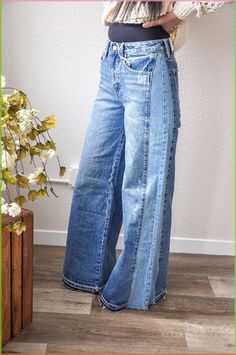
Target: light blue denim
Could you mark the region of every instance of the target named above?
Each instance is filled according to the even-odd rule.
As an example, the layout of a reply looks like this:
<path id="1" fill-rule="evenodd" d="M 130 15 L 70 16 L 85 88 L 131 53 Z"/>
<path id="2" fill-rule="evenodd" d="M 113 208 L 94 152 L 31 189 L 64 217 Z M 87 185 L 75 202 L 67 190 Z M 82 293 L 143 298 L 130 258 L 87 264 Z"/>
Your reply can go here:
<path id="1" fill-rule="evenodd" d="M 99 293 L 99 303 L 111 311 L 117 311 L 126 308 L 147 310 L 149 306 L 156 303 L 167 295 L 168 264 L 171 229 L 172 204 L 175 175 L 175 158 L 178 130 L 181 125 L 179 95 L 178 68 L 170 38 L 145 41 L 116 43 L 108 39 L 101 57 L 100 74 L 100 81 L 87 129 L 72 198 L 62 279 L 63 284 L 71 289 Z M 116 256 L 116 246 L 123 222 L 124 246 L 118 258 Z"/>

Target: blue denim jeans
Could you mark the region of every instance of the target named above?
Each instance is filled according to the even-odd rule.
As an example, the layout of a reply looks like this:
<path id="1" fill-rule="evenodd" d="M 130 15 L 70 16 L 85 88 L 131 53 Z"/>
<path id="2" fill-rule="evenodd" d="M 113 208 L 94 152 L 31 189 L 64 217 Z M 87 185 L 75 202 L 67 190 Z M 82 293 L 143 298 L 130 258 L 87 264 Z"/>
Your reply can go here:
<path id="1" fill-rule="evenodd" d="M 162 298 L 166 298 L 171 224 L 171 210 L 174 187 L 175 169 L 175 156 L 178 130 L 181 125 L 180 118 L 178 68 L 170 38 L 145 41 L 116 43 L 108 39 L 101 57 L 99 85 L 88 124 L 73 194 L 69 220 L 62 283 L 73 290 L 82 290 L 99 294 L 99 304 L 112 311 L 116 311 L 126 308 L 146 310 Z M 116 244 L 123 224 L 124 246 L 118 259 L 116 255 Z"/>

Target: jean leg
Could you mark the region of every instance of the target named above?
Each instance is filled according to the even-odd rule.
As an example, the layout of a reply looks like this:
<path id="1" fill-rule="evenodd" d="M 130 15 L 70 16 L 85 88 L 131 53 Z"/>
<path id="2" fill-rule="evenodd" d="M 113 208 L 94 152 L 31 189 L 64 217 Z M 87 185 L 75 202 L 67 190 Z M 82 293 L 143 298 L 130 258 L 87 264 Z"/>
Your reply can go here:
<path id="1" fill-rule="evenodd" d="M 124 151 L 123 112 L 123 107 L 115 95 L 109 74 L 105 67 L 105 61 L 101 67 L 101 78 L 84 141 L 82 153 L 73 193 L 69 219 L 66 248 L 62 280 L 66 284 L 72 288 L 99 293 L 103 288 L 116 262 L 116 255 L 115 250 L 117 241 L 122 223 L 121 189 L 124 165 L 123 157 Z"/>
<path id="2" fill-rule="evenodd" d="M 118 310 L 123 308 L 148 309 L 149 305 L 166 294 L 166 272 L 159 273 L 161 267 L 167 267 L 167 253 L 170 234 L 170 226 L 165 228 L 165 240 L 162 232 L 163 228 L 165 204 L 165 197 L 169 200 L 169 208 L 171 204 L 171 195 L 173 188 L 174 177 L 172 168 L 172 182 L 166 190 L 170 165 L 170 161 L 173 157 L 173 148 L 176 142 L 176 129 L 178 125 L 175 114 L 176 103 L 175 98 L 176 93 L 172 73 L 172 68 L 163 52 L 159 52 L 157 59 L 156 67 L 150 80 L 149 76 L 140 76 L 127 70 L 123 78 L 125 115 L 124 124 L 126 137 L 125 158 L 125 167 L 123 179 L 122 192 L 124 239 L 124 248 L 102 292 L 101 301 L 112 310 Z M 160 248 L 165 244 L 165 249 Z"/>

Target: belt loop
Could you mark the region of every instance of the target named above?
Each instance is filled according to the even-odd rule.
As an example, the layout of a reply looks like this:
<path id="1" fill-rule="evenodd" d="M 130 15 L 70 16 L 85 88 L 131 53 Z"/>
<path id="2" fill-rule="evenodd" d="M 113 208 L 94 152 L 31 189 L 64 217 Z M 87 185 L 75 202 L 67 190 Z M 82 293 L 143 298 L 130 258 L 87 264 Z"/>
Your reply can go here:
<path id="1" fill-rule="evenodd" d="M 125 42 L 122 42 L 122 54 L 125 58 Z"/>
<path id="2" fill-rule="evenodd" d="M 164 38 L 163 40 L 165 45 L 166 53 L 168 57 L 168 59 L 171 55 L 171 50 L 169 42 L 169 38 Z"/>
<path id="3" fill-rule="evenodd" d="M 169 43 L 171 48 L 172 54 L 174 53 L 175 49 L 174 44 L 171 37 L 169 37 Z"/>
<path id="4" fill-rule="evenodd" d="M 118 52 L 123 58 L 124 56 L 124 42 L 117 42 L 118 46 Z"/>
<path id="5" fill-rule="evenodd" d="M 174 46 L 172 41 L 170 37 L 168 38 L 164 38 L 165 47 L 166 47 L 167 56 L 170 57 L 174 52 Z"/>

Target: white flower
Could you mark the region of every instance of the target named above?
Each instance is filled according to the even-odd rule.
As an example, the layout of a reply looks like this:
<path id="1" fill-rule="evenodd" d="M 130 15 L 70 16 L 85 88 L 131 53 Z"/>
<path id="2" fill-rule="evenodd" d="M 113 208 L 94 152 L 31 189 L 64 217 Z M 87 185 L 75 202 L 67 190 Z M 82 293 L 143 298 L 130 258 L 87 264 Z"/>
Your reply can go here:
<path id="1" fill-rule="evenodd" d="M 6 214 L 8 214 L 8 203 L 6 203 L 4 198 L 2 196 L 1 198 L 1 213 Z"/>
<path id="2" fill-rule="evenodd" d="M 55 150 L 51 149 L 47 150 L 49 151 L 42 151 L 40 154 L 40 160 L 45 163 L 47 159 L 52 159 L 56 154 Z"/>
<path id="3" fill-rule="evenodd" d="M 17 204 L 14 202 L 13 202 L 9 204 L 8 207 L 8 214 L 13 217 L 18 216 L 21 212 L 21 207 Z"/>
<path id="4" fill-rule="evenodd" d="M 9 204 L 5 203 L 1 205 L 1 213 L 4 214 L 8 214 L 8 205 Z"/>
<path id="5" fill-rule="evenodd" d="M 36 179 L 35 181 L 36 178 L 34 174 L 30 174 L 28 175 L 29 183 L 35 185 L 36 183 Z"/>
<path id="6" fill-rule="evenodd" d="M 28 175 L 29 183 L 32 184 L 36 184 L 36 179 L 39 174 L 43 172 L 44 168 L 43 170 L 43 167 L 39 167 L 37 168 L 36 168 L 35 172 Z"/>
<path id="7" fill-rule="evenodd" d="M 31 123 L 30 121 L 26 122 L 28 121 L 25 121 L 17 123 L 19 124 L 19 126 L 21 133 L 25 134 L 31 131 L 32 128 Z"/>
<path id="8" fill-rule="evenodd" d="M 16 114 L 17 118 L 21 121 L 27 121 L 31 120 L 32 116 L 32 114 L 30 110 L 25 109 L 21 109 L 17 111 Z"/>
<path id="9" fill-rule="evenodd" d="M 2 155 L 2 169 L 7 169 L 5 168 L 11 169 L 15 167 L 15 162 L 17 158 L 17 154 L 14 152 L 11 154 L 10 154 L 5 150 L 3 150 Z"/>
<path id="10" fill-rule="evenodd" d="M 2 75 L 1 76 L 1 88 L 7 87 L 6 86 L 6 77 Z"/>
<path id="11" fill-rule="evenodd" d="M 49 159 L 55 158 L 53 157 L 57 154 L 56 153 L 54 149 L 50 149 L 46 152 L 48 152 L 48 155 Z"/>
<path id="12" fill-rule="evenodd" d="M 21 109 L 16 112 L 16 116 L 19 121 L 19 123 L 18 121 L 19 127 L 22 133 L 25 134 L 31 131 L 32 127 L 32 114 L 30 110 L 25 109 Z"/>
<path id="13" fill-rule="evenodd" d="M 15 141 L 15 149 L 18 150 L 20 149 L 20 143 L 19 139 L 15 139 L 14 143 Z"/>
<path id="14" fill-rule="evenodd" d="M 47 151 L 43 151 L 41 152 L 39 157 L 41 161 L 45 163 L 48 158 L 48 156 Z"/>

